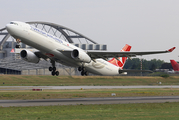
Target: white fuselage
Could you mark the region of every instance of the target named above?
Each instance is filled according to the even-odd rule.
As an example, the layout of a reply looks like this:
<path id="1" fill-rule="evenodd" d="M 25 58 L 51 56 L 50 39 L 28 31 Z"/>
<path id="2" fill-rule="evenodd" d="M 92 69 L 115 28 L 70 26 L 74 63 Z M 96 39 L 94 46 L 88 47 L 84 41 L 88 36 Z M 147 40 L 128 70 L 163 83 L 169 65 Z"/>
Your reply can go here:
<path id="1" fill-rule="evenodd" d="M 28 24 L 22 22 L 18 22 L 17 21 L 18 25 L 12 24 L 7 24 L 6 27 L 8 31 L 14 38 L 19 39 L 24 43 L 39 50 L 42 53 L 47 56 L 51 59 L 62 64 L 68 65 L 69 66 L 78 67 L 83 65 L 87 71 L 94 74 L 103 75 L 119 75 L 119 67 L 116 66 L 110 63 L 103 59 L 97 59 L 96 58 L 95 63 L 92 59 L 90 63 L 84 63 L 77 61 L 74 60 L 71 56 L 72 55 L 66 55 L 62 52 L 59 51 L 64 51 L 78 49 L 85 51 L 75 46 L 48 33 Z M 49 56 L 47 55 L 51 54 L 54 56 Z"/>

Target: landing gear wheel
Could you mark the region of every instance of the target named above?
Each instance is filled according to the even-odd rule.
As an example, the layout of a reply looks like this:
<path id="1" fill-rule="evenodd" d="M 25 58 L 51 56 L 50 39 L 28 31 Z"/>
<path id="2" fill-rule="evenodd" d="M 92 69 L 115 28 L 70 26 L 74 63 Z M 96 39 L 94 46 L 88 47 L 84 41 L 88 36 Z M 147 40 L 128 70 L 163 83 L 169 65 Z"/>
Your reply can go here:
<path id="1" fill-rule="evenodd" d="M 56 67 L 53 67 L 53 71 L 56 71 Z"/>
<path id="2" fill-rule="evenodd" d="M 57 77 L 59 75 L 59 71 L 57 71 L 55 73 Z"/>
<path id="3" fill-rule="evenodd" d="M 80 67 L 78 67 L 78 71 L 82 71 L 82 68 Z"/>
<path id="4" fill-rule="evenodd" d="M 56 73 L 55 71 L 52 71 L 51 75 L 52 74 L 53 77 Z"/>
<path id="5" fill-rule="evenodd" d="M 89 74 L 86 70 L 84 74 L 84 75 L 88 76 Z"/>
<path id="6" fill-rule="evenodd" d="M 84 76 L 85 74 L 84 70 L 83 72 L 82 70 L 81 75 Z"/>
<path id="7" fill-rule="evenodd" d="M 54 69 L 51 67 L 49 67 L 49 71 L 52 71 Z"/>

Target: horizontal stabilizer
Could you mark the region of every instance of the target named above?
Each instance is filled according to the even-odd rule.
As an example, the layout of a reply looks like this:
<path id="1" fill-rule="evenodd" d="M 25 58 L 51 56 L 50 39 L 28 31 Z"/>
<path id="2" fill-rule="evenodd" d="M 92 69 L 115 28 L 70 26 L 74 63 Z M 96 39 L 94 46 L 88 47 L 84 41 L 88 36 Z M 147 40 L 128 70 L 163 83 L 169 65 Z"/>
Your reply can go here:
<path id="1" fill-rule="evenodd" d="M 154 71 L 148 70 L 141 70 L 129 69 L 122 69 L 124 70 L 119 70 L 119 74 L 123 73 L 124 72 L 148 72 L 152 73 Z"/>

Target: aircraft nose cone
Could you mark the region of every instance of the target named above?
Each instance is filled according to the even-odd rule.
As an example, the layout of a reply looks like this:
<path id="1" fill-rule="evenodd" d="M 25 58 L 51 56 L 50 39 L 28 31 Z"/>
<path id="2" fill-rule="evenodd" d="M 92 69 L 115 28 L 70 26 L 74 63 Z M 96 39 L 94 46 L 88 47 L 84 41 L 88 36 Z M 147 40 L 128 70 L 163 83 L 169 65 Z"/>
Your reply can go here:
<path id="1" fill-rule="evenodd" d="M 11 33 L 12 35 L 13 31 L 12 25 L 8 24 L 6 25 L 6 29 L 10 35 Z"/>
<path id="2" fill-rule="evenodd" d="M 7 31 L 9 28 L 9 24 L 7 24 L 6 27 Z"/>
<path id="3" fill-rule="evenodd" d="M 10 30 L 10 25 L 8 23 L 6 26 L 7 31 L 9 32 Z"/>

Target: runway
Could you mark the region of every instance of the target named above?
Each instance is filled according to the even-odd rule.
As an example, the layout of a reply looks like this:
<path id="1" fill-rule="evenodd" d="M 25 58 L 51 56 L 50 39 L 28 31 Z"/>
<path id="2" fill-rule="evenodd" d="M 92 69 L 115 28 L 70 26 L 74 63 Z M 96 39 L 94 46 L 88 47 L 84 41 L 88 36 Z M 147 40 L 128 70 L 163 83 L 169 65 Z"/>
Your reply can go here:
<path id="1" fill-rule="evenodd" d="M 85 89 L 133 89 L 137 88 L 135 89 L 144 88 L 179 88 L 179 86 L 175 85 L 171 86 L 172 85 L 167 85 L 163 86 L 0 86 L 0 90 L 29 90 L 36 89 L 51 90 L 62 90 L 69 89 L 67 90 L 72 89 L 82 89 L 80 88 Z"/>
<path id="2" fill-rule="evenodd" d="M 84 105 L 91 104 L 118 104 L 137 103 L 154 103 L 173 102 L 179 102 L 179 96 L 159 96 L 155 97 L 118 97 L 100 98 L 81 98 L 63 99 L 50 99 L 32 100 L 0 100 L 0 107 L 21 106 L 41 106 L 60 105 L 75 105 L 86 104 Z M 146 88 L 179 88 L 179 86 L 173 86 L 167 85 L 169 86 L 0 86 L 0 91 L 3 90 L 26 90 L 39 89 L 46 90 L 50 89 L 55 90 L 76 89 L 82 89 L 80 88 L 87 89 L 130 89 L 135 88 L 133 89 Z"/>
<path id="3" fill-rule="evenodd" d="M 82 105 L 95 104 L 119 104 L 136 103 L 156 103 L 173 102 L 179 102 L 179 96 L 163 96 L 161 97 L 119 97 L 101 98 L 82 98 L 64 99 L 50 99 L 32 100 L 0 100 L 0 105 L 1 107 L 20 106 L 42 106 L 59 105 L 79 105 L 84 104 Z"/>

